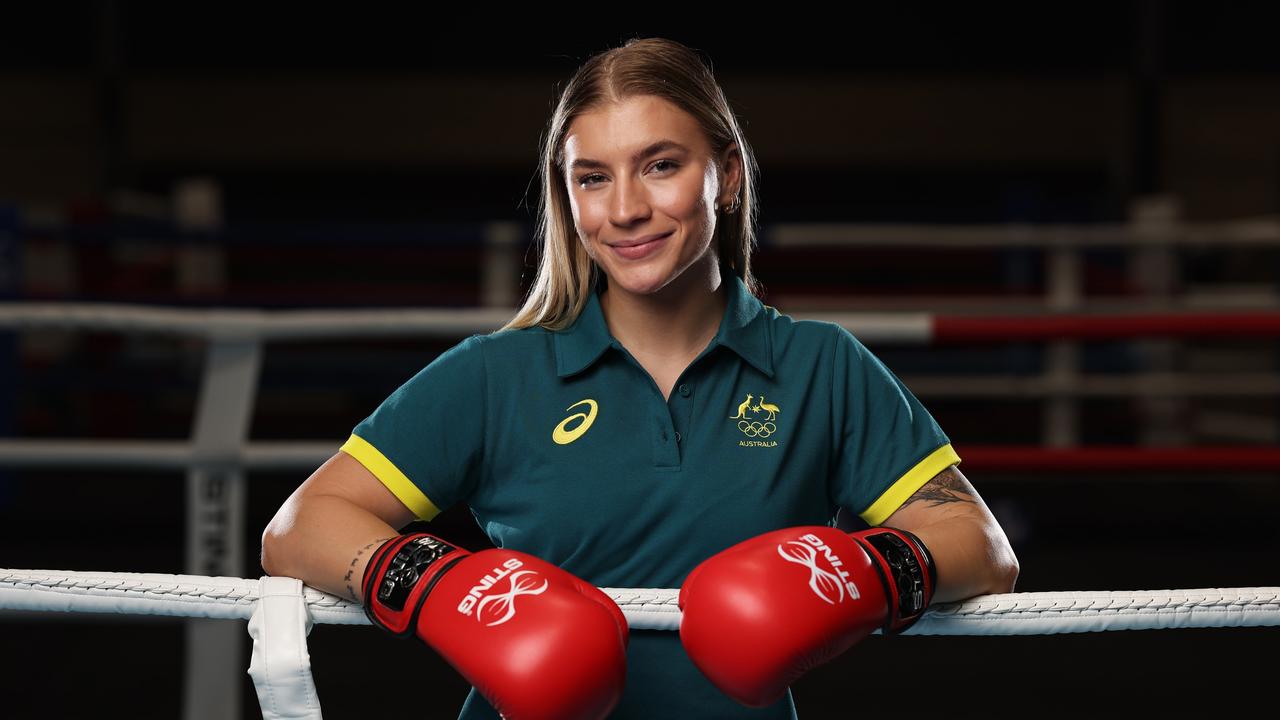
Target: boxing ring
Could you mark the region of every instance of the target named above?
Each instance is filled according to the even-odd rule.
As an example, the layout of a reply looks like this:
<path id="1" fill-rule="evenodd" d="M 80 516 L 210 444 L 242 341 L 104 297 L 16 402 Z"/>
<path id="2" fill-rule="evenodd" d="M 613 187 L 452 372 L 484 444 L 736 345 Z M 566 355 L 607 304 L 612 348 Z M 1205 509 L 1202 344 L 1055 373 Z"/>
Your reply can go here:
<path id="1" fill-rule="evenodd" d="M 118 305 L 0 303 L 0 330 L 50 329 L 174 335 L 206 341 L 205 365 L 191 441 L 160 442 L 0 439 L 0 466 L 169 468 L 187 470 L 187 575 L 11 569 L 0 569 L 0 610 L 174 616 L 188 618 L 184 718 L 238 717 L 240 635 L 233 637 L 216 620 L 245 620 L 253 645 L 249 669 L 265 718 L 320 718 L 320 706 L 305 640 L 314 624 L 368 625 L 360 606 L 284 578 L 243 579 L 245 472 L 251 469 L 313 470 L 337 451 L 334 443 L 246 441 L 264 343 L 324 338 L 455 337 L 494 330 L 510 317 L 510 309 L 336 311 L 247 311 L 175 309 Z M 1146 591 L 1022 593 L 983 596 L 932 608 L 907 635 L 1030 635 L 1148 629 L 1280 626 L 1280 586 Z M 866 343 L 932 344 L 1043 341 L 1058 344 L 1094 339 L 1207 337 L 1280 338 L 1280 311 L 1251 312 L 1068 313 L 971 317 L 918 313 L 793 313 L 795 317 L 825 320 L 843 325 Z M 965 446 L 965 460 L 1003 469 L 1182 469 L 1193 468 L 1280 471 L 1280 449 L 1268 447 L 1028 448 Z M 1280 385 L 1273 377 L 1226 378 L 1209 384 L 1156 372 L 1154 382 L 1101 383 L 1061 373 L 1061 365 L 1046 377 L 1022 383 L 995 383 L 966 391 L 984 395 L 1024 394 L 1061 400 L 1077 392 L 1111 395 L 1265 392 L 1275 395 Z M 675 588 L 603 588 L 619 605 L 633 628 L 675 630 L 680 625 Z M 1264 239 L 1273 243 L 1280 235 L 1274 225 Z"/>

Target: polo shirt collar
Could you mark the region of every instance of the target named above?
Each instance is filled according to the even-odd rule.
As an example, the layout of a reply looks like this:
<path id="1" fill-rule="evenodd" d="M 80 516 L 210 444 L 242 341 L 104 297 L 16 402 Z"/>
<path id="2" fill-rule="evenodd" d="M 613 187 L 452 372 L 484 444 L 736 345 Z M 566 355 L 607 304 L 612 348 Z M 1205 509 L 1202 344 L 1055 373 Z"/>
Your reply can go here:
<path id="1" fill-rule="evenodd" d="M 772 360 L 770 326 L 762 302 L 750 293 L 741 279 L 729 268 L 722 266 L 721 277 L 728 293 L 728 302 L 717 333 L 710 346 L 722 345 L 732 350 L 765 375 L 772 378 L 774 374 Z M 589 368 L 611 347 L 622 349 L 621 345 L 609 332 L 599 300 L 599 293 L 604 283 L 598 283 L 591 294 L 581 314 L 568 329 L 554 333 L 558 376 L 564 378 Z"/>

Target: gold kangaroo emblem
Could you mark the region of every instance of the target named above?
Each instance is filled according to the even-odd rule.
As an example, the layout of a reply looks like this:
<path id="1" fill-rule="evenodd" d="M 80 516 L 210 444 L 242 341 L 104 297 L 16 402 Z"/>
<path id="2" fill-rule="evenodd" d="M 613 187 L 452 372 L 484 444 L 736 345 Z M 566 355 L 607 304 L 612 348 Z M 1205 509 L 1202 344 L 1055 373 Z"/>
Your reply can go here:
<path id="1" fill-rule="evenodd" d="M 739 405 L 735 416 L 729 418 L 737 421 L 734 426 L 751 440 L 739 440 L 739 446 L 766 447 L 776 447 L 779 442 L 767 439 L 779 430 L 773 421 L 781 411 L 780 406 L 765 401 L 765 397 L 762 393 L 753 405 L 756 395 L 746 394 L 746 400 Z M 765 418 L 759 418 L 759 414 L 764 414 Z"/>
<path id="2" fill-rule="evenodd" d="M 584 399 L 565 409 L 568 411 L 584 404 L 588 405 L 590 411 L 576 413 L 562 420 L 553 430 L 552 438 L 557 444 L 566 445 L 573 442 L 582 436 L 592 425 L 597 415 L 598 405 L 594 399 Z M 575 420 L 581 420 L 580 424 L 570 430 L 566 430 L 566 425 Z"/>
<path id="3" fill-rule="evenodd" d="M 780 408 L 776 404 L 766 403 L 763 395 L 761 395 L 759 403 L 755 408 L 756 412 L 762 410 L 768 413 L 767 421 L 771 421 L 775 419 L 778 412 L 780 412 Z"/>

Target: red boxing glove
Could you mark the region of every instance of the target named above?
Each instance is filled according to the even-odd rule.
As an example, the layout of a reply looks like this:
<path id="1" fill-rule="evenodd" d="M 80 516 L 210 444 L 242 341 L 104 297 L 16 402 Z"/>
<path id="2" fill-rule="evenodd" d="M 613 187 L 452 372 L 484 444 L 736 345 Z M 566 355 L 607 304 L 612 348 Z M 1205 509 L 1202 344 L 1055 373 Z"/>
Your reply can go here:
<path id="1" fill-rule="evenodd" d="M 474 554 L 426 534 L 410 534 L 391 539 L 378 548 L 366 569 L 362 584 L 365 611 L 373 623 L 403 638 L 415 634 L 438 652 L 507 720 L 536 720 L 546 718 L 598 719 L 607 716 L 619 701 L 624 687 L 628 624 L 615 602 L 593 585 L 539 558 L 513 550 L 489 549 Z"/>
<path id="2" fill-rule="evenodd" d="M 932 558 L 920 539 L 905 530 L 875 528 L 850 534 L 827 526 L 804 526 L 769 532 L 733 546 L 700 563 L 685 580 L 678 601 L 683 614 L 679 634 L 690 659 L 712 683 L 737 702 L 752 707 L 764 707 L 778 700 L 791 683 L 813 668 L 832 660 L 877 628 L 896 634 L 913 624 L 930 604 L 936 579 Z"/>

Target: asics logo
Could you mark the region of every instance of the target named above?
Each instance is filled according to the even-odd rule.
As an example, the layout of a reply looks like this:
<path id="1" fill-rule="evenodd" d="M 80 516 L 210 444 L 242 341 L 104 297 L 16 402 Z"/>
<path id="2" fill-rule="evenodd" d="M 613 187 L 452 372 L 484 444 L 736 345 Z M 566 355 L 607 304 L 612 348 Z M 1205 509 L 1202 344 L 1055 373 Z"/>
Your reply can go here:
<path id="1" fill-rule="evenodd" d="M 585 404 L 589 407 L 589 412 L 578 412 L 562 420 L 553 430 L 552 437 L 557 444 L 566 445 L 573 442 L 586 433 L 596 419 L 598 408 L 597 402 L 592 399 L 584 399 L 565 409 L 568 411 Z M 575 420 L 580 420 L 579 424 L 570 430 L 565 427 Z"/>
<path id="2" fill-rule="evenodd" d="M 464 596 L 457 609 L 461 614 L 468 615 L 475 609 L 475 619 L 480 622 L 494 618 L 485 625 L 490 627 L 502 624 L 510 620 L 516 613 L 515 598 L 522 595 L 540 595 L 548 589 L 549 581 L 544 578 L 540 587 L 536 580 L 538 573 L 532 570 L 514 571 L 523 566 L 523 562 L 515 557 L 504 562 L 502 568 L 495 568 L 492 573 L 486 575 Z M 500 592 L 491 594 L 485 593 L 504 578 L 507 580 L 507 588 Z"/>
<path id="3" fill-rule="evenodd" d="M 777 547 L 778 553 L 784 560 L 805 566 L 810 570 L 809 587 L 822 600 L 833 605 L 844 600 L 846 589 L 851 599 L 856 600 L 861 596 L 857 587 L 850 579 L 841 560 L 823 541 L 809 532 L 800 538 L 805 542 L 791 541 Z M 819 551 L 822 551 L 822 558 L 831 569 L 829 570 L 819 567 Z"/>

